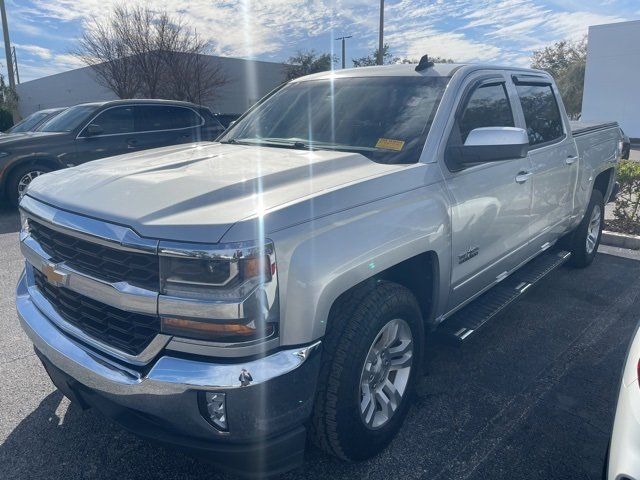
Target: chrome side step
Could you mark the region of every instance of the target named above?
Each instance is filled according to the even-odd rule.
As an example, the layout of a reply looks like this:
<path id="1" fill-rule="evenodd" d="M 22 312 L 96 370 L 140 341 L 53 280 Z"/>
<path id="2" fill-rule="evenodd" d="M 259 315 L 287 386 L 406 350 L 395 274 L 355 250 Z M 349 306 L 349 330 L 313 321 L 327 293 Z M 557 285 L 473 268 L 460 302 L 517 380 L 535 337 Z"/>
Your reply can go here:
<path id="1" fill-rule="evenodd" d="M 525 265 L 501 282 L 444 321 L 436 330 L 436 336 L 445 341 L 460 344 L 468 339 L 484 325 L 548 274 L 566 262 L 570 257 L 571 253 L 566 251 L 552 250 L 541 255 Z"/>

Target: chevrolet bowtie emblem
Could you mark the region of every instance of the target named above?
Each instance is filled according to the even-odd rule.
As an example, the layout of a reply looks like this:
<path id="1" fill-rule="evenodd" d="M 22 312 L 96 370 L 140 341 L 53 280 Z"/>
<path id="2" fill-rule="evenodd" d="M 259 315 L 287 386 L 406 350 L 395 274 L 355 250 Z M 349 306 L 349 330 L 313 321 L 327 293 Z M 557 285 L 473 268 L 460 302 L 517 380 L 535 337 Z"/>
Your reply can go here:
<path id="1" fill-rule="evenodd" d="M 57 265 L 55 264 L 48 264 L 42 267 L 42 271 L 48 282 L 56 286 L 66 286 L 68 278 L 68 274 L 61 272 L 56 269 Z"/>

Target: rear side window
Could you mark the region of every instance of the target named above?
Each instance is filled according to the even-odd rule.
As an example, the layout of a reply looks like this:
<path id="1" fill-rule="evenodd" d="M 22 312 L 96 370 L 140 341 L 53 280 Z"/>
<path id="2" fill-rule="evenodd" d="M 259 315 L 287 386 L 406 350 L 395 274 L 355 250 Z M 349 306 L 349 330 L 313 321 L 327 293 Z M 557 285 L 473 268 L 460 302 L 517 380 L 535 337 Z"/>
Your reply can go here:
<path id="1" fill-rule="evenodd" d="M 159 106 L 148 105 L 136 107 L 137 111 L 136 131 L 141 132 L 156 131 L 195 127 L 202 123 L 201 117 L 192 110 L 188 108 L 172 106 Z"/>
<path id="2" fill-rule="evenodd" d="M 518 84 L 516 88 L 519 96 L 525 119 L 530 146 L 543 144 L 557 140 L 563 137 L 564 134 L 561 115 L 556 98 L 550 85 L 534 85 Z"/>
<path id="3" fill-rule="evenodd" d="M 134 118 L 133 107 L 114 107 L 106 110 L 90 123 L 99 125 L 103 130 L 102 135 L 119 134 L 134 132 Z"/>
<path id="4" fill-rule="evenodd" d="M 479 86 L 471 95 L 459 119 L 459 125 L 462 143 L 464 144 L 469 133 L 474 129 L 484 127 L 511 127 L 515 126 L 514 119 L 509 102 L 507 93 L 503 83 Z"/>
<path id="5" fill-rule="evenodd" d="M 202 123 L 201 117 L 194 111 L 188 108 L 174 107 L 170 107 L 172 111 L 172 120 L 173 128 L 186 128 L 198 126 Z"/>

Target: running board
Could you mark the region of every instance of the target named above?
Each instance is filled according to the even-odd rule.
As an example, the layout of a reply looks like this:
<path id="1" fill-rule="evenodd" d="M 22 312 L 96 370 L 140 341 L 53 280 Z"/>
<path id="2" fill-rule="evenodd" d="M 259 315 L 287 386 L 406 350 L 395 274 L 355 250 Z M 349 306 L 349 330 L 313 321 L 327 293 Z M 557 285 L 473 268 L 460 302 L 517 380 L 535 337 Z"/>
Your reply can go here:
<path id="1" fill-rule="evenodd" d="M 566 262 L 572 253 L 565 251 L 554 250 L 543 254 L 528 263 L 457 312 L 443 321 L 436 331 L 437 336 L 443 340 L 459 344 L 467 340 L 484 325 L 548 274 Z"/>

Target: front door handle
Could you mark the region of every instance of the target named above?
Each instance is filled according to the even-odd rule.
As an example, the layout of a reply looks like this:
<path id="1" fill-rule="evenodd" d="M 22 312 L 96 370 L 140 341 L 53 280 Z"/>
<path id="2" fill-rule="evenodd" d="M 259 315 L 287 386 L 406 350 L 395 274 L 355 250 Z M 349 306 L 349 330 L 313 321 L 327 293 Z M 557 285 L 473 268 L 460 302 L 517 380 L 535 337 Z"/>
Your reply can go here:
<path id="1" fill-rule="evenodd" d="M 138 141 L 135 139 L 128 139 L 127 142 L 128 148 L 136 148 L 138 144 Z"/>
<path id="2" fill-rule="evenodd" d="M 577 156 L 573 156 L 569 155 L 565 160 L 565 163 L 568 165 L 572 165 L 576 160 L 577 162 L 578 158 Z"/>
<path id="3" fill-rule="evenodd" d="M 516 183 L 521 184 L 525 183 L 532 175 L 532 172 L 521 171 L 516 175 L 515 179 Z"/>

